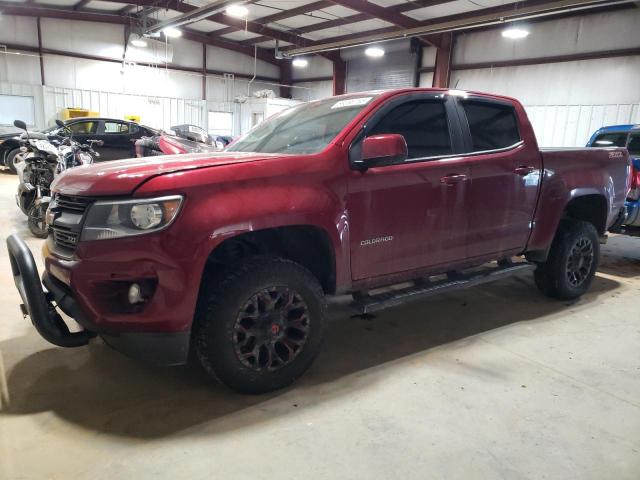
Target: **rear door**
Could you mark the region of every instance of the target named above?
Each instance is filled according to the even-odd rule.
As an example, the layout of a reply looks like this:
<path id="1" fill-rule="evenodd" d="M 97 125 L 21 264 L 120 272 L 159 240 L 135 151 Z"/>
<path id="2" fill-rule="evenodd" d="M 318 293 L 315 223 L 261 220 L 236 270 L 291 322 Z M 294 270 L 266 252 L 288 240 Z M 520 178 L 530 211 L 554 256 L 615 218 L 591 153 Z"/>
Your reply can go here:
<path id="1" fill-rule="evenodd" d="M 90 139 L 95 139 L 99 128 L 99 121 L 94 119 L 94 120 L 87 119 L 78 121 L 68 122 L 67 126 L 71 131 L 73 135 L 73 139 L 80 143 L 86 143 Z"/>
<path id="2" fill-rule="evenodd" d="M 353 171 L 349 178 L 347 205 L 349 216 L 352 276 L 354 280 L 376 277 L 458 262 L 466 257 L 467 210 L 469 206 L 467 194 L 470 175 L 469 161 L 457 155 L 462 149 L 461 137 L 455 107 L 450 98 L 432 94 L 412 94 L 388 103 L 371 119 L 367 121 L 363 136 L 390 133 L 401 134 L 407 142 L 409 157 L 404 163 L 371 168 L 364 172 Z"/>
<path id="3" fill-rule="evenodd" d="M 480 97 L 458 98 L 462 128 L 465 133 L 467 157 L 470 161 L 472 181 L 468 194 L 471 208 L 469 213 L 468 252 L 470 258 L 485 256 L 498 258 L 501 254 L 524 248 L 529 236 L 538 196 L 542 167 L 542 159 L 529 123 L 523 111 L 519 113 L 511 102 Z M 526 122 L 526 128 L 519 128 L 522 121 Z"/>
<path id="4" fill-rule="evenodd" d="M 101 158 L 98 160 L 113 160 L 117 159 L 130 158 L 135 156 L 134 148 L 134 144 L 131 140 L 131 136 L 137 132 L 138 128 L 136 125 L 121 121 L 113 120 L 105 120 L 102 125 L 102 129 L 98 138 L 104 142 L 104 146 L 100 148 Z"/>

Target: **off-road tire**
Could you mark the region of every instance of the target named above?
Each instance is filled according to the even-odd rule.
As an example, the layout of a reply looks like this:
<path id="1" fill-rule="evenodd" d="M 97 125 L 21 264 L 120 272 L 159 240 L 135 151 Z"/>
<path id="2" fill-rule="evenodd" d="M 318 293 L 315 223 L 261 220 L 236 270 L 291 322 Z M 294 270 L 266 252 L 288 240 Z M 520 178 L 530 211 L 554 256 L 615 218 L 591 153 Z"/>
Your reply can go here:
<path id="1" fill-rule="evenodd" d="M 573 219 L 565 219 L 561 222 L 553 242 L 546 262 L 540 263 L 534 273 L 535 283 L 542 293 L 553 298 L 566 300 L 578 298 L 589 289 L 599 263 L 599 236 L 592 223 Z M 586 252 L 581 264 L 583 272 L 576 274 L 571 267 L 576 252 Z M 586 264 L 585 258 L 590 258 L 590 264 Z M 590 249 L 591 254 L 585 249 Z"/>
<path id="2" fill-rule="evenodd" d="M 296 263 L 280 258 L 257 256 L 251 257 L 218 278 L 214 277 L 205 281 L 194 323 L 193 343 L 196 355 L 207 373 L 234 390 L 244 393 L 259 394 L 287 386 L 303 374 L 311 364 L 320 351 L 326 322 L 325 313 L 326 306 L 323 291 L 318 281 L 307 269 Z M 301 299 L 305 305 L 308 319 L 305 341 L 291 360 L 274 370 L 265 368 L 259 371 L 257 366 L 247 365 L 247 359 L 240 359 L 238 336 L 238 323 L 241 315 L 245 315 L 247 303 L 270 289 L 278 289 L 297 294 L 297 303 Z M 256 362 L 263 357 L 255 357 Z"/>
<path id="3" fill-rule="evenodd" d="M 19 148 L 15 148 L 15 149 L 9 151 L 6 156 L 5 159 L 5 164 L 13 174 L 17 174 L 17 173 L 15 162 L 15 157 L 21 153 Z"/>

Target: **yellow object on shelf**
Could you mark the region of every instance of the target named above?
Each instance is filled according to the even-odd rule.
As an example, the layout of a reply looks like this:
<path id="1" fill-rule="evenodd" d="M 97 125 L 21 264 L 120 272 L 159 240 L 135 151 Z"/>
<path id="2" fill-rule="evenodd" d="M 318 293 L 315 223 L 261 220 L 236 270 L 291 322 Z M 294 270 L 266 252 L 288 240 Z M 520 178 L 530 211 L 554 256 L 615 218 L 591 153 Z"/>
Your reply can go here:
<path id="1" fill-rule="evenodd" d="M 72 118 L 85 117 L 98 117 L 100 113 L 90 111 L 86 109 L 76 108 L 64 108 L 61 113 L 61 120 L 67 120 Z"/>
<path id="2" fill-rule="evenodd" d="M 124 119 L 130 121 L 138 123 L 140 123 L 141 119 L 142 118 L 138 115 L 125 115 Z"/>

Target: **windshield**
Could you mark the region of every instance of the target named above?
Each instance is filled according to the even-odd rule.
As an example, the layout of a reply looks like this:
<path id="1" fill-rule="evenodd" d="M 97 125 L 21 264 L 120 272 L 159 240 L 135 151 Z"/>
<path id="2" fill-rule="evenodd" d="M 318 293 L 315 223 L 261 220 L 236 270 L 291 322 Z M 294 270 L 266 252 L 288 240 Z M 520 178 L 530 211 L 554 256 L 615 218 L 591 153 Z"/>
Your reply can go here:
<path id="1" fill-rule="evenodd" d="M 624 147 L 626 143 L 627 137 L 627 133 L 622 133 L 619 132 L 615 133 L 604 133 L 597 136 L 591 146 L 594 147 Z"/>
<path id="2" fill-rule="evenodd" d="M 330 98 L 320 101 L 299 105 L 283 111 L 268 119 L 253 129 L 227 148 L 227 151 L 270 153 L 312 154 L 323 150 L 354 117 L 373 99 L 375 95 L 356 95 L 343 98 Z"/>

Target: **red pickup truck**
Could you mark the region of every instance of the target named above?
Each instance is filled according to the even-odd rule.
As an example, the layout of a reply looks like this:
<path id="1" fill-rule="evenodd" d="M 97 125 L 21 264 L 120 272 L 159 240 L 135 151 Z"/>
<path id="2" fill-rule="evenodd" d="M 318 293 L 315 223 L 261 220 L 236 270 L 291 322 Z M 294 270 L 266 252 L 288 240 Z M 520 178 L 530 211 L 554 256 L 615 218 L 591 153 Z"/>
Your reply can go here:
<path id="1" fill-rule="evenodd" d="M 325 327 L 325 297 L 350 293 L 359 312 L 370 312 L 454 288 L 466 287 L 531 268 L 540 291 L 558 299 L 576 298 L 588 289 L 599 261 L 599 243 L 622 210 L 628 189 L 629 157 L 623 148 L 540 150 L 522 105 L 514 99 L 478 93 L 438 89 L 406 89 L 345 95 L 297 106 L 268 119 L 235 142 L 225 152 L 123 160 L 73 169 L 58 178 L 47 218 L 50 234 L 42 250 L 46 270 L 41 281 L 29 248 L 14 234 L 7 241 L 15 280 L 23 302 L 22 309 L 45 339 L 62 347 L 82 346 L 98 334 L 107 344 L 133 357 L 165 365 L 184 364 L 192 350 L 209 374 L 236 390 L 256 393 L 280 388 L 300 376 L 318 355 Z M 75 320 L 84 330 L 71 331 L 58 311 Z"/>

